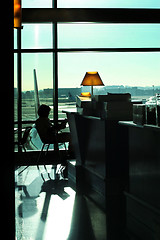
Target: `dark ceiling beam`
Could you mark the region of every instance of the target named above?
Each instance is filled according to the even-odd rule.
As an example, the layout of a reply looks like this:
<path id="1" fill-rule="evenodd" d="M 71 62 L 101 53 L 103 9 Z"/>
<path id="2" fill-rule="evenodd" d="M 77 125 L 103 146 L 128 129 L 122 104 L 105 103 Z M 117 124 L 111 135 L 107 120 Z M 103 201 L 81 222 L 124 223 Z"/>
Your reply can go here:
<path id="1" fill-rule="evenodd" d="M 21 49 L 20 51 L 23 53 L 44 53 L 59 52 L 92 52 L 141 52 L 139 53 L 146 52 L 160 52 L 160 48 L 153 48 L 155 47 L 149 48 L 145 48 L 145 47 L 143 48 L 64 48 L 59 48 L 58 50 L 50 48 L 51 49 Z M 18 53 L 19 51 L 20 50 L 16 49 L 15 48 L 14 53 Z"/>
<path id="2" fill-rule="evenodd" d="M 106 9 L 88 9 L 84 8 L 84 9 L 80 8 L 64 9 L 61 8 L 57 9 L 48 8 L 44 9 L 40 8 L 30 8 L 22 9 L 22 22 L 25 23 L 32 23 L 37 22 L 35 23 L 48 22 L 93 22 L 116 23 L 160 23 L 160 9 L 112 9 L 114 8 Z"/>

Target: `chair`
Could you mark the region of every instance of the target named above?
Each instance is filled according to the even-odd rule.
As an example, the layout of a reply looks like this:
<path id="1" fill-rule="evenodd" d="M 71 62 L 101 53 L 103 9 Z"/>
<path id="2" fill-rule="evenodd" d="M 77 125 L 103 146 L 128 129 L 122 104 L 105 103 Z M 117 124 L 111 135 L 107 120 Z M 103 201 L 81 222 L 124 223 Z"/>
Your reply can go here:
<path id="1" fill-rule="evenodd" d="M 45 182 L 44 176 L 43 175 L 40 170 L 39 165 L 39 163 L 45 148 L 46 146 L 45 156 L 45 158 L 47 154 L 51 143 L 52 144 L 57 145 L 56 150 L 58 153 L 59 161 L 54 165 L 52 165 L 52 169 L 54 169 L 54 175 L 56 179 L 59 179 L 59 175 L 64 168 L 65 167 L 60 166 L 58 170 L 57 171 L 57 166 L 58 164 L 62 164 L 61 158 L 59 150 L 59 143 L 57 135 L 59 133 L 55 134 L 55 139 L 53 143 L 53 141 L 51 142 L 47 141 L 47 139 L 44 139 L 40 134 L 37 127 L 36 128 L 36 129 L 40 138 L 42 143 L 42 147 L 40 153 L 38 154 L 37 163 L 37 168 L 40 173 L 41 176 L 44 182 Z M 50 174 L 48 172 L 45 164 L 43 164 L 48 176 L 50 180 L 52 180 Z M 66 151 L 66 148 L 65 141 L 61 143 L 64 144 L 65 149 Z"/>
<path id="2" fill-rule="evenodd" d="M 31 131 L 32 127 L 26 127 L 24 131 L 23 132 L 22 130 L 23 134 L 20 144 L 19 142 L 19 145 L 21 148 L 22 149 L 26 152 L 26 150 L 25 145 L 29 136 L 30 132 L 30 129 Z"/>
<path id="3" fill-rule="evenodd" d="M 23 135 L 21 140 L 18 146 L 21 148 L 21 152 L 23 148 L 24 152 L 26 152 L 26 150 L 25 145 L 29 136 L 30 132 L 30 129 L 31 131 L 32 127 L 27 127 L 23 130 L 22 131 Z M 19 175 L 31 165 L 27 165 L 23 170 L 18 173 L 18 175 Z M 18 168 L 17 166 L 17 169 L 21 167 L 20 165 Z M 18 131 L 14 132 L 17 133 L 17 132 Z"/>

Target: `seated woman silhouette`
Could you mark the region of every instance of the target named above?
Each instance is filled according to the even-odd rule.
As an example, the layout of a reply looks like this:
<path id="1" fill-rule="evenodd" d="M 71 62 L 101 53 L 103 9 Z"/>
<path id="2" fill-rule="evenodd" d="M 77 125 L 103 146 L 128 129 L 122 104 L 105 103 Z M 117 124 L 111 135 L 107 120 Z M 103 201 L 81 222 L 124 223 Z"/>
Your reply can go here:
<path id="1" fill-rule="evenodd" d="M 64 142 L 70 142 L 70 134 L 68 133 L 58 133 L 60 130 L 65 128 L 67 120 L 64 120 L 55 128 L 54 124 L 52 124 L 49 118 L 49 114 L 51 110 L 52 109 L 48 106 L 44 104 L 43 104 L 39 107 L 38 112 L 39 118 L 36 120 L 35 125 L 36 123 L 36 128 L 41 139 L 43 143 L 53 143 L 57 142 L 57 141 L 61 143 Z"/>

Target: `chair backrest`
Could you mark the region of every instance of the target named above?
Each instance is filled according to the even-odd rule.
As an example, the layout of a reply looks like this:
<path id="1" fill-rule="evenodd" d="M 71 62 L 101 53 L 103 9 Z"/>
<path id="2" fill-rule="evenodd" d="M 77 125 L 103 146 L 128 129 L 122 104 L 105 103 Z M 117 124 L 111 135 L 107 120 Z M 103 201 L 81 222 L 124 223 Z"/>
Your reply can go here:
<path id="1" fill-rule="evenodd" d="M 33 127 L 26 127 L 25 132 L 24 130 L 23 136 L 21 140 L 21 144 L 24 145 L 26 142 L 29 135 L 30 131 L 32 128 Z"/>
<path id="2" fill-rule="evenodd" d="M 37 125 L 35 124 L 36 129 L 40 138 L 42 142 L 42 143 L 49 144 L 53 144 L 57 142 L 56 139 L 56 138 L 55 136 L 55 140 L 54 140 L 53 136 L 51 140 L 50 137 L 51 132 L 50 134 L 45 134 L 45 136 L 43 132 L 42 134 L 41 131 Z"/>

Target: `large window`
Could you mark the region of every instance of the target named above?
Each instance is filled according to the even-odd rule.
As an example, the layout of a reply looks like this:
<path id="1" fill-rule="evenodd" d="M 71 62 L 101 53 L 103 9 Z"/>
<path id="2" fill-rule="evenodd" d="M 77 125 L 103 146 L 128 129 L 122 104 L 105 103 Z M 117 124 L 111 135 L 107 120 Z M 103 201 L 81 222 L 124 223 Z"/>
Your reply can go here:
<path id="1" fill-rule="evenodd" d="M 34 69 L 36 70 L 36 74 L 39 93 L 40 104 L 46 104 L 54 106 L 53 105 L 53 59 L 52 54 L 48 53 L 26 53 L 22 54 L 22 70 L 23 68 L 22 77 L 22 120 L 35 120 L 37 115 L 35 113 L 35 109 L 34 90 Z M 53 115 L 52 113 L 52 117 L 53 119 Z"/>
<path id="2" fill-rule="evenodd" d="M 147 98 L 160 91 L 159 75 L 160 53 L 153 50 L 160 47 L 160 24 L 116 24 L 94 23 L 60 23 L 58 26 L 58 47 L 60 52 L 58 56 L 59 62 L 58 61 L 59 71 L 59 87 L 73 88 L 79 88 L 86 71 L 98 71 L 105 85 L 105 87 L 94 88 L 94 93 L 105 94 L 108 92 L 130 92 L 133 99 L 138 98 Z M 91 89 L 85 86 L 83 90 L 89 91 Z"/>
<path id="3" fill-rule="evenodd" d="M 18 30 L 14 30 L 14 45 L 15 53 L 14 66 L 15 70 L 14 79 L 14 104 L 15 136 L 15 142 L 19 142 L 21 137 L 22 136 L 18 133 L 23 131 L 24 128 L 33 124 L 37 117 L 37 111 L 35 97 L 34 86 L 35 72 L 36 74 L 40 104 L 46 104 L 51 106 L 51 110 L 50 117 L 52 119 L 54 118 L 53 105 L 53 94 L 54 62 L 54 53 L 53 49 L 54 45 L 53 24 L 49 23 L 45 24 L 34 24 L 23 24 L 23 27 L 21 31 L 21 43 L 18 44 L 19 39 L 18 34 Z M 17 69 L 21 69 L 19 76 L 18 80 L 18 73 Z M 21 49 L 18 49 L 18 45 L 21 45 Z M 22 58 L 19 63 L 18 58 Z"/>
<path id="4" fill-rule="evenodd" d="M 45 103 L 53 107 L 50 117 L 56 116 L 54 121 L 65 117 L 61 110 L 75 108 L 76 104 L 76 95 L 80 94 L 81 90 L 91 90 L 82 88 L 80 85 L 84 76 L 87 71 L 98 71 L 105 85 L 104 87 L 94 88 L 94 93 L 105 94 L 108 92 L 130 92 L 133 98 L 146 98 L 160 91 L 159 75 L 160 53 L 160 23 L 149 24 L 143 23 L 134 23 L 124 24 L 120 23 L 90 22 L 69 22 L 65 21 L 62 23 L 57 22 L 55 13 L 55 21 L 51 22 L 50 17 L 47 22 L 45 8 L 59 7 L 74 8 L 84 7 L 85 8 L 108 8 L 129 7 L 160 8 L 160 1 L 135 1 L 120 1 L 112 0 L 108 1 L 96 0 L 75 1 L 61 0 L 54 1 L 50 0 L 44 1 L 28 1 L 24 0 L 22 3 L 24 8 L 43 8 L 43 12 L 45 16 L 45 22 L 36 20 L 37 15 L 35 13 L 33 22 L 27 22 L 23 24 L 21 43 L 21 49 L 18 51 L 17 36 L 17 30 L 14 31 L 15 65 L 15 121 L 21 121 L 24 127 L 24 121 L 33 122 L 36 118 L 35 112 L 34 89 L 34 79 L 33 70 L 36 69 L 37 80 L 39 92 L 40 103 Z M 17 58 L 18 54 L 21 54 L 21 89 L 18 93 L 18 73 L 17 68 L 20 68 Z M 21 113 L 17 114 L 17 99 L 19 94 L 21 102 Z"/>
<path id="5" fill-rule="evenodd" d="M 160 52 L 120 52 L 116 53 L 102 52 L 82 52 L 78 53 L 59 53 L 59 87 L 66 87 L 70 88 L 75 87 L 79 87 L 81 83 L 86 71 L 98 71 L 106 87 L 101 87 L 95 88 L 94 93 L 101 94 L 105 94 L 108 92 L 115 92 L 120 93 L 125 92 L 129 92 L 132 94 L 132 98 L 146 98 L 153 95 L 153 85 L 155 91 L 160 91 L 159 71 L 160 61 Z M 91 90 L 87 87 L 83 87 L 84 91 Z"/>

